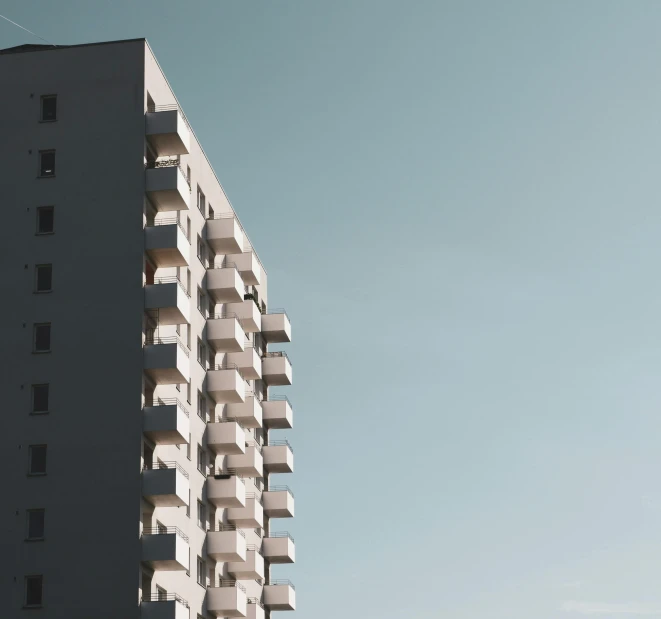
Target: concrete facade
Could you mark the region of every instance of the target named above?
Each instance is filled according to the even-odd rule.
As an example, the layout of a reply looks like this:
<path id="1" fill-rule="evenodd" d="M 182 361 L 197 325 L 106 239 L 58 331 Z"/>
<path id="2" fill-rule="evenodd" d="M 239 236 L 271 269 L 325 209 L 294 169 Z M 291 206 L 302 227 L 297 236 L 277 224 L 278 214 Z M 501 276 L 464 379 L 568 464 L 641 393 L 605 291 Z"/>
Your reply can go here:
<path id="1" fill-rule="evenodd" d="M 291 428 L 291 408 L 270 394 L 270 386 L 291 384 L 291 363 L 268 348 L 274 342 L 289 342 L 292 331 L 285 313 L 268 309 L 267 274 L 147 43 L 142 39 L 66 47 L 29 45 L 0 51 L 0 77 L 5 88 L 0 103 L 1 142 L 0 193 L 4 206 L 0 268 L 9 293 L 1 328 L 5 344 L 5 370 L 0 379 L 9 409 L 0 421 L 0 431 L 8 440 L 1 457 L 6 473 L 6 507 L 0 511 L 0 544 L 5 558 L 0 590 L 5 601 L 2 617 L 24 617 L 28 605 L 48 619 L 90 617 L 101 619 L 156 617 L 270 616 L 270 610 L 294 609 L 294 587 L 272 579 L 271 563 L 261 550 L 272 529 L 261 498 L 269 486 L 268 467 L 261 467 L 261 452 L 274 428 Z M 36 265 L 52 265 L 52 291 L 35 291 Z M 43 536 L 27 539 L 30 510 L 45 510 Z M 49 351 L 35 352 L 36 325 L 50 325 Z M 54 207 L 54 227 L 39 235 L 37 221 L 43 207 Z M 40 120 L 44 96 L 56 96 L 56 120 Z M 289 469 L 288 456 L 279 445 L 269 452 L 279 473 Z M 271 511 L 281 517 L 293 516 L 293 498 L 285 495 Z M 262 403 L 273 397 L 272 426 L 262 424 Z M 269 550 L 276 564 L 284 562 L 281 551 Z M 43 386 L 48 385 L 47 410 L 42 410 Z M 209 531 L 217 532 L 209 555 Z M 37 344 L 43 348 L 44 332 L 42 326 Z M 262 315 L 269 331 L 261 333 Z"/>

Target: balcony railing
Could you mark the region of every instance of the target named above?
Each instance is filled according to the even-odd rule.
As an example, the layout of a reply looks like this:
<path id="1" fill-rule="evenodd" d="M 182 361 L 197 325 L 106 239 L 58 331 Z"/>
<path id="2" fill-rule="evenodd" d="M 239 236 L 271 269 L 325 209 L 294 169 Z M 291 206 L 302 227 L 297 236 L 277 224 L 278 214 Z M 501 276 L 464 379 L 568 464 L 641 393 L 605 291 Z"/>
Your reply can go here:
<path id="1" fill-rule="evenodd" d="M 232 369 L 237 371 L 242 378 L 244 378 L 237 364 L 223 361 L 221 364 L 217 364 L 209 366 L 208 370 L 223 370 Z"/>
<path id="2" fill-rule="evenodd" d="M 182 538 L 185 542 L 189 543 L 189 538 L 177 527 L 172 526 L 170 527 L 152 527 L 143 529 L 143 535 L 170 535 L 175 534 Z"/>
<path id="3" fill-rule="evenodd" d="M 261 608 L 264 609 L 264 605 L 262 603 L 258 598 L 254 597 L 249 597 L 251 598 L 247 598 L 247 604 L 252 604 L 257 605 Z"/>
<path id="4" fill-rule="evenodd" d="M 262 502 L 262 498 L 260 494 L 256 493 L 246 493 L 246 499 L 254 499 L 261 504 Z"/>
<path id="5" fill-rule="evenodd" d="M 284 446 L 288 447 L 291 452 L 293 453 L 293 449 L 289 442 L 286 440 L 273 440 L 264 445 L 265 447 L 278 446 Z"/>
<path id="6" fill-rule="evenodd" d="M 269 309 L 265 311 L 262 311 L 262 314 L 268 314 L 266 315 L 275 314 L 284 314 L 287 318 L 289 321 L 289 317 L 285 309 L 281 308 L 272 308 L 274 309 Z"/>
<path id="7" fill-rule="evenodd" d="M 161 406 L 170 406 L 175 405 L 189 418 L 189 412 L 177 398 L 156 398 L 156 400 L 150 403 L 145 401 L 144 408 L 158 407 Z"/>
<path id="8" fill-rule="evenodd" d="M 187 239 L 188 237 L 187 233 L 182 224 L 180 220 L 175 217 L 171 218 L 166 218 L 158 220 L 155 220 L 146 224 L 146 227 L 154 227 L 170 225 L 177 225 Z"/>
<path id="9" fill-rule="evenodd" d="M 291 540 L 293 542 L 295 541 L 293 537 L 287 532 L 272 532 L 265 536 L 265 539 L 278 538 L 287 538 Z"/>
<path id="10" fill-rule="evenodd" d="M 289 487 L 285 485 L 275 485 L 277 486 L 272 486 L 267 489 L 267 491 L 272 492 L 277 492 L 284 491 L 288 492 L 294 499 L 294 495 L 293 493 Z"/>
<path id="11" fill-rule="evenodd" d="M 142 596 L 142 602 L 160 602 L 175 601 L 181 604 L 187 608 L 189 608 L 189 603 L 182 597 L 175 593 L 151 593 Z"/>
<path id="12" fill-rule="evenodd" d="M 293 590 L 295 590 L 295 586 L 294 585 L 290 580 L 284 579 L 279 579 L 275 580 L 271 580 L 265 583 L 265 585 L 269 586 L 278 585 L 286 585 L 290 586 Z"/>
<path id="13" fill-rule="evenodd" d="M 227 587 L 235 587 L 239 589 L 245 593 L 246 591 L 245 587 L 235 580 L 223 580 L 219 579 L 217 586 L 222 588 Z"/>
<path id="14" fill-rule="evenodd" d="M 149 345 L 172 344 L 177 343 L 187 357 L 189 357 L 190 351 L 180 339 L 176 336 L 161 337 L 154 334 L 146 334 L 145 339 L 145 344 Z"/>
<path id="15" fill-rule="evenodd" d="M 154 278 L 154 284 L 160 284 L 177 283 L 182 290 L 189 299 L 191 295 L 181 280 L 176 276 L 168 276 L 166 277 L 158 277 Z"/>
<path id="16" fill-rule="evenodd" d="M 290 365 L 292 365 L 286 352 L 282 351 L 272 351 L 268 352 L 265 352 L 262 356 L 262 358 L 276 358 L 278 357 L 285 358 L 289 361 Z"/>
<path id="17" fill-rule="evenodd" d="M 176 461 L 158 461 L 150 463 L 145 462 L 144 466 L 144 470 L 166 470 L 175 469 L 177 470 L 188 479 L 189 475 L 187 471 Z"/>
<path id="18" fill-rule="evenodd" d="M 236 526 L 237 525 L 219 523 L 215 528 L 208 528 L 206 532 L 217 532 L 236 531 L 240 535 L 245 538 L 246 536 L 244 531 Z"/>
<path id="19" fill-rule="evenodd" d="M 186 172 L 181 165 L 179 157 L 173 158 L 161 159 L 154 161 L 150 161 L 145 164 L 145 169 L 152 169 L 170 167 L 178 167 L 189 187 L 191 187 L 190 180 L 188 177 Z"/>
<path id="20" fill-rule="evenodd" d="M 232 477 L 237 477 L 245 486 L 245 480 L 241 475 L 237 474 L 236 469 L 230 468 L 223 469 L 217 469 L 213 470 L 208 473 L 208 477 L 211 477 L 215 479 L 228 479 Z"/>
<path id="21" fill-rule="evenodd" d="M 278 394 L 273 394 L 275 395 L 269 395 L 266 401 L 268 402 L 271 401 L 286 401 L 291 407 L 291 402 L 289 401 L 287 396 Z"/>

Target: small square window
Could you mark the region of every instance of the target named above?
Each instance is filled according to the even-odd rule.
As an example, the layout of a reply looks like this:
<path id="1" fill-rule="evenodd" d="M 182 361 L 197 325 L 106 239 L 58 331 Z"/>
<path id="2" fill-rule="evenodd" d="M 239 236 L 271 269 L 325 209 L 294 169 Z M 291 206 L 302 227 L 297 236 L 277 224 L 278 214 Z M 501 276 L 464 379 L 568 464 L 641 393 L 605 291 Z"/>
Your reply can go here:
<path id="1" fill-rule="evenodd" d="M 41 540 L 44 538 L 45 522 L 45 509 L 31 509 L 27 511 L 27 534 L 26 539 L 31 540 Z"/>
<path id="2" fill-rule="evenodd" d="M 54 207 L 51 206 L 37 207 L 37 227 L 36 234 L 50 234 L 54 232 Z"/>
<path id="3" fill-rule="evenodd" d="M 49 150 L 47 151 L 39 151 L 39 177 L 51 177 L 55 176 L 55 150 Z"/>
<path id="4" fill-rule="evenodd" d="M 51 348 L 51 324 L 49 323 L 34 324 L 34 352 L 39 353 L 50 352 Z"/>
<path id="5" fill-rule="evenodd" d="M 49 412 L 49 384 L 34 384 L 32 387 L 32 413 L 45 413 Z"/>
<path id="6" fill-rule="evenodd" d="M 31 475 L 46 475 L 46 465 L 47 445 L 29 445 L 29 454 L 28 473 Z"/>
<path id="7" fill-rule="evenodd" d="M 52 291 L 52 265 L 50 264 L 35 265 L 35 292 L 48 292 Z"/>
<path id="8" fill-rule="evenodd" d="M 57 118 L 57 99 L 56 95 L 46 95 L 41 97 L 41 114 L 40 121 L 55 121 Z"/>
<path id="9" fill-rule="evenodd" d="M 25 607 L 37 607 L 42 606 L 43 588 L 43 575 L 31 575 L 25 577 Z"/>

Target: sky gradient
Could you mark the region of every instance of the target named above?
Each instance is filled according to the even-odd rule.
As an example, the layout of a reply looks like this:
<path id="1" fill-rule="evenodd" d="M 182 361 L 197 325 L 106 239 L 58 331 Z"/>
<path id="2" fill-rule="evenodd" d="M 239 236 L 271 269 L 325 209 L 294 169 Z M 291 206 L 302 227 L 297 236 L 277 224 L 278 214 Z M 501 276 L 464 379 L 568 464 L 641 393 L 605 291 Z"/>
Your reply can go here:
<path id="1" fill-rule="evenodd" d="M 467 2 L 367 0 L 180 1 L 1 0 L 1 13 L 54 43 L 70 44 L 146 36 L 268 271 L 270 306 L 287 308 L 293 325 L 294 386 L 288 390 L 295 410 L 295 429 L 284 434 L 294 445 L 297 472 L 285 480 L 296 493 L 296 519 L 276 524 L 296 537 L 297 565 L 277 567 L 275 574 L 297 584 L 297 619 L 540 619 L 661 616 L 661 286 L 661 206 L 659 196 L 661 160 L 661 2 L 608 0 Z M 0 48 L 40 41 L 0 20 Z"/>

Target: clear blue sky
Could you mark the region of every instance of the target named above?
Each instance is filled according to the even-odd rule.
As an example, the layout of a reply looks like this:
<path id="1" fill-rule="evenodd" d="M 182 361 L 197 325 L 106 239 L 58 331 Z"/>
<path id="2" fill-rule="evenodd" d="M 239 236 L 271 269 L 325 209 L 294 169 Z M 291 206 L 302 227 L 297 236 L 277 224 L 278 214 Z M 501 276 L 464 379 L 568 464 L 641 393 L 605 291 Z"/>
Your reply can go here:
<path id="1" fill-rule="evenodd" d="M 0 12 L 57 44 L 147 37 L 269 272 L 271 305 L 287 307 L 293 322 L 295 428 L 287 434 L 295 447 L 297 472 L 288 481 L 296 493 L 297 518 L 289 526 L 297 541 L 297 565 L 280 567 L 276 574 L 297 584 L 299 619 L 570 619 L 661 614 L 661 147 L 661 2 L 596 0 L 468 2 L 366 0 L 186 1 L 2 0 Z M 5 22 L 0 24 L 1 47 L 38 41 Z"/>

